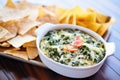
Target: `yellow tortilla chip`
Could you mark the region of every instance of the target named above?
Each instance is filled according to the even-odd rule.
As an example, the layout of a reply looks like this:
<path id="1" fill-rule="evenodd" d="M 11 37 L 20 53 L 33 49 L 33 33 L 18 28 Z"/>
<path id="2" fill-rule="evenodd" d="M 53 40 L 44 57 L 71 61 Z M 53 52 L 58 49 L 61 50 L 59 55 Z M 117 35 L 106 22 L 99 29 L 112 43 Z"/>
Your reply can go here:
<path id="1" fill-rule="evenodd" d="M 109 21 L 109 22 L 101 24 L 101 25 L 97 32 L 99 35 L 103 36 L 104 34 L 108 29 L 115 21 L 112 17 Z"/>
<path id="2" fill-rule="evenodd" d="M 45 13 L 42 7 L 41 6 L 37 9 L 39 10 L 38 15 L 38 19 L 39 19 L 43 16 L 44 16 Z"/>
<path id="3" fill-rule="evenodd" d="M 73 14 L 68 14 L 65 19 L 65 22 L 63 23 L 69 24 L 70 18 L 72 15 Z"/>
<path id="4" fill-rule="evenodd" d="M 77 14 L 73 13 L 73 19 L 72 24 L 75 25 L 76 25 L 76 15 Z"/>
<path id="5" fill-rule="evenodd" d="M 26 50 L 27 50 L 28 58 L 30 59 L 34 59 L 38 56 L 38 52 L 36 47 L 27 47 Z"/>
<path id="6" fill-rule="evenodd" d="M 72 12 L 73 15 L 73 13 L 76 14 L 77 17 L 83 15 L 84 15 L 85 11 L 81 8 L 78 6 L 76 6 L 73 8 L 69 10 Z"/>
<path id="7" fill-rule="evenodd" d="M 77 19 L 76 24 L 80 26 L 88 28 L 87 27 L 87 26 L 85 22 L 78 20 Z"/>
<path id="8" fill-rule="evenodd" d="M 17 57 L 27 60 L 28 60 L 28 56 L 26 51 L 22 51 L 10 50 L 5 50 L 4 53 Z"/>
<path id="9" fill-rule="evenodd" d="M 16 36 L 17 37 L 10 39 L 12 40 L 6 41 L 14 47 L 17 48 L 21 47 L 24 43 L 36 40 L 36 37 L 29 35 L 25 35 L 21 36 L 20 35 Z"/>
<path id="10" fill-rule="evenodd" d="M 6 7 L 15 8 L 16 7 L 12 0 L 7 0 L 7 2 L 5 6 Z"/>
<path id="11" fill-rule="evenodd" d="M 101 13 L 93 9 L 89 8 L 87 8 L 87 11 L 90 12 L 96 13 L 96 22 L 99 23 L 106 23 L 106 21 L 107 21 L 109 17 L 104 14 Z"/>
<path id="12" fill-rule="evenodd" d="M 89 22 L 93 23 L 94 22 L 95 24 L 96 20 L 96 14 L 94 13 L 85 13 L 83 14 L 82 14 L 78 16 L 77 15 L 77 19 L 85 22 Z"/>
<path id="13" fill-rule="evenodd" d="M 94 31 L 94 32 L 98 32 L 97 31 L 101 26 L 101 24 L 97 23 L 87 23 L 89 24 L 85 23 L 87 24 L 87 28 L 88 28 Z"/>
<path id="14" fill-rule="evenodd" d="M 59 19 L 63 13 L 64 12 L 66 12 L 66 9 L 64 8 L 57 7 L 56 11 L 55 14 L 56 12 L 56 17 Z"/>
<path id="15" fill-rule="evenodd" d="M 66 10 L 61 16 L 59 19 L 59 21 L 63 20 L 69 13 L 69 10 Z"/>

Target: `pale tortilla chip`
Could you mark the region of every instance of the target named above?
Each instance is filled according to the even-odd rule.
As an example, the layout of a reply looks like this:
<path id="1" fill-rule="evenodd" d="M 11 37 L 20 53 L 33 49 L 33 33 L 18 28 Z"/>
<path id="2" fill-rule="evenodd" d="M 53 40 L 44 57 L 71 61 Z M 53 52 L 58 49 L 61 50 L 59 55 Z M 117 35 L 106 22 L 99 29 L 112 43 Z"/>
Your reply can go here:
<path id="1" fill-rule="evenodd" d="M 44 9 L 44 12 L 49 15 L 54 17 L 55 15 L 56 17 L 55 13 L 52 12 L 48 10 Z"/>
<path id="2" fill-rule="evenodd" d="M 38 52 L 36 47 L 27 47 L 26 50 L 27 50 L 28 58 L 30 59 L 34 59 L 38 56 Z"/>
<path id="3" fill-rule="evenodd" d="M 22 36 L 18 35 L 17 37 L 10 39 L 12 40 L 6 41 L 14 47 L 17 48 L 21 47 L 24 43 L 36 40 L 36 37 L 29 35 L 24 35 Z"/>
<path id="4" fill-rule="evenodd" d="M 17 24 L 17 25 L 19 28 L 18 32 L 20 35 L 24 35 L 26 33 L 31 29 L 36 26 L 38 26 L 42 23 L 28 19 L 24 18 L 20 20 Z"/>
<path id="5" fill-rule="evenodd" d="M 55 5 L 50 5 L 52 6 L 44 6 L 43 10 L 44 8 L 46 12 L 47 13 L 52 16 L 53 16 L 57 15 L 54 13 L 56 13 L 56 9 L 57 9 L 59 8 Z"/>
<path id="6" fill-rule="evenodd" d="M 30 9 L 29 14 L 29 15 L 28 19 L 35 20 L 37 19 L 39 15 L 39 11 L 38 8 L 36 9 Z"/>
<path id="7" fill-rule="evenodd" d="M 18 27 L 16 26 L 16 22 L 14 21 L 10 21 L 6 22 L 0 23 L 0 26 L 3 26 L 7 31 L 8 29 L 8 32 L 4 37 L 0 39 L 0 42 L 6 41 L 16 36 L 17 35 Z"/>
<path id="8" fill-rule="evenodd" d="M 24 10 L 25 9 L 29 10 L 27 11 L 28 15 L 28 19 L 35 20 L 38 18 L 39 14 L 39 9 L 40 5 L 35 4 L 28 2 L 25 0 L 22 1 L 16 4 L 17 8 L 18 9 L 22 10 L 23 9 Z"/>
<path id="9" fill-rule="evenodd" d="M 41 23 L 48 23 L 46 22 L 53 23 L 59 23 L 59 20 L 55 17 L 51 16 L 47 14 L 47 15 L 42 16 L 39 20 Z"/>
<path id="10" fill-rule="evenodd" d="M 3 7 L 5 8 L 0 9 L 0 22 L 6 22 L 12 20 L 18 20 L 25 17 L 29 15 L 28 11 L 30 10 L 26 9 L 20 10 L 18 9 L 14 9 L 6 7 Z"/>
<path id="11" fill-rule="evenodd" d="M 1 44 L 0 42 L 0 46 L 3 47 L 10 47 L 10 44 L 7 42 L 2 42 Z"/>
<path id="12" fill-rule="evenodd" d="M 27 60 L 28 60 L 28 56 L 26 51 L 22 51 L 10 50 L 5 50 L 4 53 L 17 57 Z"/>
<path id="13" fill-rule="evenodd" d="M 19 9 L 35 9 L 39 7 L 41 5 L 31 3 L 26 0 L 23 0 L 18 3 L 16 3 L 16 7 Z"/>
<path id="14" fill-rule="evenodd" d="M 39 27 L 37 26 L 32 28 L 25 34 L 31 35 L 36 37 L 36 35 L 35 30 Z"/>
<path id="15" fill-rule="evenodd" d="M 29 42 L 23 44 L 23 47 L 36 47 L 36 40 Z"/>
<path id="16" fill-rule="evenodd" d="M 8 32 L 8 30 L 1 26 L 0 27 L 0 39 L 4 37 Z"/>

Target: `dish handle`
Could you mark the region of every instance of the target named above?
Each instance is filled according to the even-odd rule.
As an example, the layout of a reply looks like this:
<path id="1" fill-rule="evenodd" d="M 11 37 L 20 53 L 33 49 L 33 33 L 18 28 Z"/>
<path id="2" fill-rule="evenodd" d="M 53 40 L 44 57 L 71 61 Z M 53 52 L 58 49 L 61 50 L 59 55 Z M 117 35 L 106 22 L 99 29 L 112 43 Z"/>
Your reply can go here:
<path id="1" fill-rule="evenodd" d="M 56 26 L 54 25 L 56 24 L 46 23 L 40 26 L 39 27 L 35 32 L 37 36 L 40 35 L 42 35 L 43 34 L 45 30 L 49 30 L 49 26 L 50 27 Z"/>
<path id="2" fill-rule="evenodd" d="M 109 56 L 113 55 L 113 54 L 115 51 L 115 43 L 113 42 L 110 42 L 106 43 L 106 50 L 107 56 Z"/>

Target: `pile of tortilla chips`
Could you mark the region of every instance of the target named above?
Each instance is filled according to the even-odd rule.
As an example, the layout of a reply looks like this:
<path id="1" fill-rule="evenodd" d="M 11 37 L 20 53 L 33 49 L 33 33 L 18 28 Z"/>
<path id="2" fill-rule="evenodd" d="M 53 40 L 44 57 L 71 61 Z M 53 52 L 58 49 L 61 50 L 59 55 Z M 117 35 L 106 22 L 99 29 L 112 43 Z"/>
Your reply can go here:
<path id="1" fill-rule="evenodd" d="M 78 25 L 88 28 L 96 32 L 102 36 L 107 30 L 108 28 L 112 23 L 113 22 L 110 17 L 100 13 L 92 9 L 87 9 L 87 11 L 82 10 L 79 6 L 75 6 L 77 7 L 71 9 L 67 9 L 61 8 L 57 6 L 43 6 L 31 3 L 28 2 L 24 0 L 18 3 L 13 3 L 12 0 L 8 0 L 6 4 L 3 8 L 0 8 L 0 47 L 4 48 L 5 47 L 4 53 L 11 55 L 27 60 L 35 59 L 38 55 L 37 49 L 36 46 L 36 39 L 35 30 L 43 24 L 48 22 L 56 24 L 57 23 L 65 23 L 69 24 Z"/>
<path id="2" fill-rule="evenodd" d="M 58 16 L 58 18 L 61 24 L 62 23 L 77 25 L 82 26 L 90 29 L 94 31 L 100 35 L 103 36 L 110 26 L 112 23 L 113 25 L 114 19 L 99 12 L 93 9 L 89 8 L 85 10 L 82 9 L 78 6 L 75 7 L 70 9 L 58 8 L 60 9 L 56 11 L 56 13 Z"/>

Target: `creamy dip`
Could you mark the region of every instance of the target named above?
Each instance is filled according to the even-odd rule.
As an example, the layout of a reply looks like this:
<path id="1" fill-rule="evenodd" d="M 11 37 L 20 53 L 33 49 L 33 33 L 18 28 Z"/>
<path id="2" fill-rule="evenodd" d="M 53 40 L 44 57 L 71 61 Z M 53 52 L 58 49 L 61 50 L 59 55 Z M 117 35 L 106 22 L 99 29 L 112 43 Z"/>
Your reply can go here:
<path id="1" fill-rule="evenodd" d="M 81 67 L 82 66 L 89 66 L 95 64 L 99 62 L 103 59 L 105 55 L 105 51 L 103 42 L 99 40 L 97 40 L 91 36 L 77 29 L 73 30 L 74 29 L 61 29 L 57 30 L 49 31 L 42 39 L 40 43 L 40 47 L 41 49 L 44 53 L 44 54 L 55 61 L 66 65 L 75 66 Z"/>

